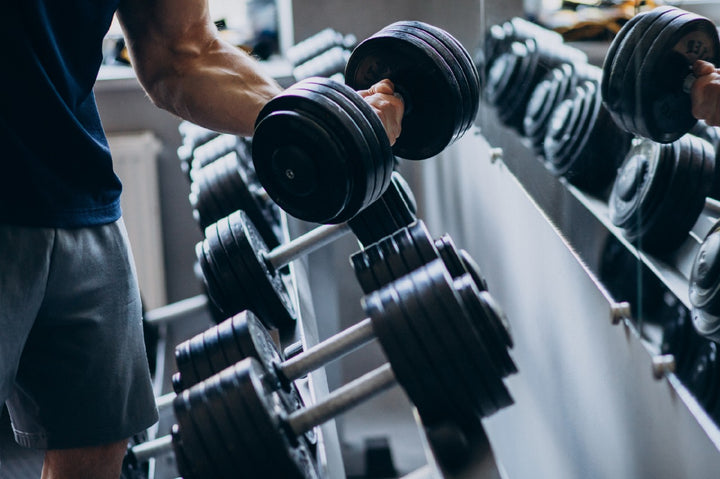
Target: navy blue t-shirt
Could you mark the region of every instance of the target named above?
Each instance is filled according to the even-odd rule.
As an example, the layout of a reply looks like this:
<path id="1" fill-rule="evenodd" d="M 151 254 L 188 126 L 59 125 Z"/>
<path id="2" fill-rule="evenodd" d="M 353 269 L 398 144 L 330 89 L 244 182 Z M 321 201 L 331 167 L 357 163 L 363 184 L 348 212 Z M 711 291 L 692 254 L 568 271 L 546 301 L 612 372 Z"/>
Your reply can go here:
<path id="1" fill-rule="evenodd" d="M 0 223 L 33 226 L 69 228 L 109 223 L 119 218 L 121 183 L 113 171 L 110 153 L 98 113 L 92 89 L 102 60 L 102 39 L 108 30 L 119 0 L 12 0 L 3 5 L 0 45 L 4 46 L 0 79 Z"/>

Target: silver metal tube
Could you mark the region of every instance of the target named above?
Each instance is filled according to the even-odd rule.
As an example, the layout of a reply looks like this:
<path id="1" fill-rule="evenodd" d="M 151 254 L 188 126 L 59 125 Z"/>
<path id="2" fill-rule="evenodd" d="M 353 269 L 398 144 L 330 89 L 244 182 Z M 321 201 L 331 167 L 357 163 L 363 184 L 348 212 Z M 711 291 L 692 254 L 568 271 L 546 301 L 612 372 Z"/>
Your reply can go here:
<path id="1" fill-rule="evenodd" d="M 288 417 L 287 422 L 295 435 L 300 435 L 318 425 L 322 424 L 396 384 L 396 379 L 389 363 L 387 363 L 342 386 L 315 404 L 291 413 Z"/>
<path id="2" fill-rule="evenodd" d="M 335 335 L 290 359 L 286 360 L 278 368 L 287 380 L 293 381 L 352 351 L 374 339 L 375 336 L 371 319 L 368 318 Z"/>
<path id="3" fill-rule="evenodd" d="M 138 463 L 142 463 L 148 461 L 148 460 L 172 452 L 172 439 L 171 435 L 166 435 L 153 440 L 142 443 L 132 447 L 132 452 Z"/>
<path id="4" fill-rule="evenodd" d="M 265 254 L 265 259 L 274 270 L 279 269 L 296 259 L 310 253 L 331 242 L 349 232 L 349 226 L 345 223 L 340 224 L 326 225 L 319 226 L 287 243 L 278 246 Z"/>
<path id="5" fill-rule="evenodd" d="M 162 324 L 173 320 L 182 316 L 193 314 L 202 311 L 207 307 L 208 301 L 207 296 L 202 294 L 192 297 L 164 306 L 147 311 L 144 316 L 145 321 L 152 324 Z"/>
<path id="6" fill-rule="evenodd" d="M 166 409 L 172 405 L 174 400 L 178 396 L 174 393 L 168 393 L 160 396 L 156 399 L 156 406 L 160 412 Z"/>

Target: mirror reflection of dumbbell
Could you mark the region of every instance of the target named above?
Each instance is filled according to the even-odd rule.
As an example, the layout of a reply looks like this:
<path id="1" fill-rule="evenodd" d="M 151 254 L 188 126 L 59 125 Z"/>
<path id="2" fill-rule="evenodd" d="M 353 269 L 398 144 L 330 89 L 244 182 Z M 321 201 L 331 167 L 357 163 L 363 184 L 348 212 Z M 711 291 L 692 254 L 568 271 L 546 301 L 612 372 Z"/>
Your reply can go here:
<path id="1" fill-rule="evenodd" d="M 613 224 L 621 229 L 624 237 L 642 250 L 654 255 L 665 257 L 677 251 L 686 240 L 699 219 L 718 217 L 716 201 L 720 196 L 720 172 L 716 165 L 716 151 L 709 142 L 693 135 L 687 134 L 673 142 L 663 144 L 642 138 L 637 138 L 618 171 L 609 199 L 609 217 Z M 699 225 L 701 238 L 707 231 L 708 225 Z"/>
<path id="2" fill-rule="evenodd" d="M 209 226 L 205 231 L 205 239 L 196 245 L 196 252 L 208 294 L 216 306 L 228 317 L 249 308 L 263 319 L 270 328 L 293 328 L 297 317 L 297 312 L 286 286 L 282 269 L 292 261 L 310 253 L 342 236 L 352 232 L 363 245 L 368 245 L 415 221 L 415 204 L 412 192 L 399 174 L 393 172 L 391 184 L 380 198 L 346 223 L 320 226 L 293 240 L 269 250 L 254 225 L 243 211 L 237 211 Z"/>
<path id="3" fill-rule="evenodd" d="M 469 274 L 453 279 L 440 259 L 435 261 L 363 298 L 363 306 L 369 318 L 283 363 L 245 359 L 182 392 L 172 401 L 178 424 L 173 435 L 133 449 L 132 453 L 138 462 L 174 449 L 182 477 L 234 477 L 238 471 L 246 471 L 247 477 L 318 477 L 306 440 L 298 440 L 304 433 L 398 383 L 403 387 L 424 421 L 430 424 L 451 418 L 459 424 L 489 415 L 512 404 L 512 399 L 503 382 L 502 368 L 489 352 L 488 343 L 498 339 L 482 335 L 476 324 L 496 320 L 490 317 L 502 315 L 488 293 L 479 291 Z M 290 409 L 279 393 L 288 383 L 373 339 L 377 339 L 388 359 L 387 363 L 338 389 L 311 406 Z M 267 348 L 260 348 L 260 354 L 267 354 Z"/>
<path id="4" fill-rule="evenodd" d="M 637 15 L 625 24 L 611 44 L 603 65 L 602 91 L 603 101 L 617 123 L 622 127 L 635 135 L 663 143 L 673 142 L 689 131 L 697 121 L 691 112 L 690 86 L 694 80 L 691 69 L 696 60 L 704 60 L 720 66 L 720 42 L 716 26 L 708 19 L 678 8 L 663 6 Z"/>

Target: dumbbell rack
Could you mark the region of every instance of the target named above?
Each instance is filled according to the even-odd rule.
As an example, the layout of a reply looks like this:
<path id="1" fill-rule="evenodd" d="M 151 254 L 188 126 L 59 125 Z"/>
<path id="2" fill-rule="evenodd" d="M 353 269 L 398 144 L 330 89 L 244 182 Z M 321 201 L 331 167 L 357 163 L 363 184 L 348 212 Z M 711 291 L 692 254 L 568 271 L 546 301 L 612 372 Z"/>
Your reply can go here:
<path id="1" fill-rule="evenodd" d="M 430 224 L 450 232 L 466 244 L 473 241 L 490 284 L 505 290 L 494 290 L 506 308 L 515 338 L 519 369 L 524 373 L 508 384 L 518 402 L 512 410 L 487 421 L 489 436 L 501 463 L 507 466 L 509 477 L 712 477 L 720 464 L 720 429 L 676 375 L 664 369 L 666 358 L 659 356 L 651 325 L 639 325 L 628 317 L 627 306 L 615 302 L 598 279 L 599 252 L 606 237 L 615 236 L 634 254 L 687 306 L 687 265 L 713 217 L 712 202 L 670 265 L 637 251 L 607 219 L 606 205 L 551 175 L 533 153 L 530 146 L 515 133 L 499 125 L 491 110 L 481 110 L 477 135 L 462 140 L 449 153 L 460 158 L 446 158 L 424 170 L 429 205 L 434 189 L 457 192 L 427 217 Z M 526 456 L 516 451 L 534 451 Z"/>

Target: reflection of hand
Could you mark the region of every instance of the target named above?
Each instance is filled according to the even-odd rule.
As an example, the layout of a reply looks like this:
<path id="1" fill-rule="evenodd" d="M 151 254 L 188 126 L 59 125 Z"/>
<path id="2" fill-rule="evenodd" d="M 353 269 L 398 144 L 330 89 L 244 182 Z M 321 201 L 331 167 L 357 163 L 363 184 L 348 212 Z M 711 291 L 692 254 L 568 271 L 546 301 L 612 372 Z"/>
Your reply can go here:
<path id="1" fill-rule="evenodd" d="M 694 82 L 691 90 L 692 112 L 693 116 L 699 119 L 704 120 L 711 126 L 720 126 L 720 71 L 711 63 L 699 60 L 693 65 L 693 72 L 697 78 Z"/>
<path id="2" fill-rule="evenodd" d="M 401 133 L 401 123 L 404 111 L 404 104 L 400 97 L 395 94 L 393 83 L 389 79 L 385 79 L 373 85 L 368 90 L 357 91 L 373 108 L 379 117 L 387 133 L 391 145 L 393 145 Z"/>

